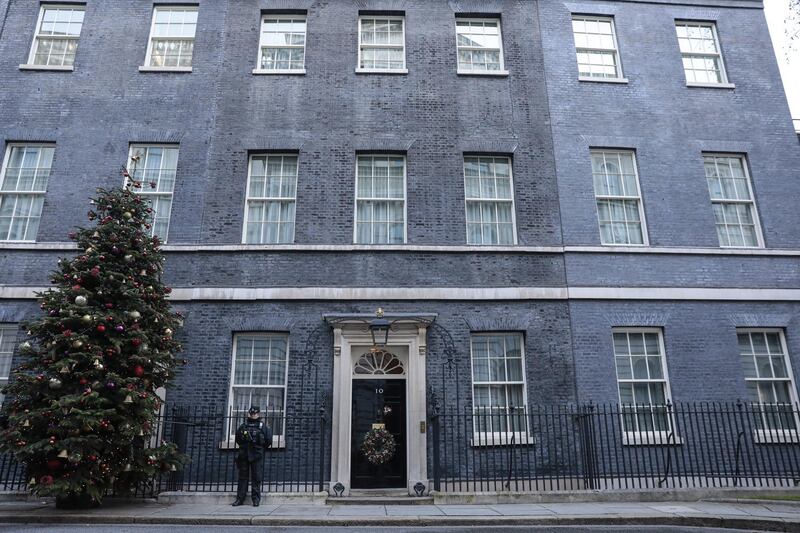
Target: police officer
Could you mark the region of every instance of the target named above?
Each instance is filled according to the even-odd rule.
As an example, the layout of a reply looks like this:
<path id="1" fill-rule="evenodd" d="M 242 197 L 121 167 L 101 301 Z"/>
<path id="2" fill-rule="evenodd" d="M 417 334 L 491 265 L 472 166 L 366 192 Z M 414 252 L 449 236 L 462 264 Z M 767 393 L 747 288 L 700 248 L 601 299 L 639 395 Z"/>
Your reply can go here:
<path id="1" fill-rule="evenodd" d="M 246 422 L 240 425 L 235 436 L 235 441 L 239 448 L 237 459 L 238 475 L 237 497 L 232 506 L 238 506 L 243 505 L 247 492 L 248 481 L 252 479 L 252 498 L 253 506 L 259 506 L 261 497 L 262 469 L 265 449 L 271 447 L 272 441 L 272 431 L 260 418 L 260 410 L 258 406 L 250 406 Z"/>

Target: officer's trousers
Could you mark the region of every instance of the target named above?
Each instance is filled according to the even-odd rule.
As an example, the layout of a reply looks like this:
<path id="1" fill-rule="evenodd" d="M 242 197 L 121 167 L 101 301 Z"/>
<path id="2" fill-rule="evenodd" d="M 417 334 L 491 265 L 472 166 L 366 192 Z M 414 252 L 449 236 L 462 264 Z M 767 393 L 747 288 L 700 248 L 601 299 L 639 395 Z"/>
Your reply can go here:
<path id="1" fill-rule="evenodd" d="M 248 482 L 251 481 L 252 487 L 252 498 L 253 502 L 260 502 L 261 496 L 261 490 L 263 479 L 263 459 L 258 459 L 254 461 L 249 461 L 245 459 L 241 459 L 237 461 L 238 473 L 237 500 L 244 501 L 247 495 L 248 486 Z"/>

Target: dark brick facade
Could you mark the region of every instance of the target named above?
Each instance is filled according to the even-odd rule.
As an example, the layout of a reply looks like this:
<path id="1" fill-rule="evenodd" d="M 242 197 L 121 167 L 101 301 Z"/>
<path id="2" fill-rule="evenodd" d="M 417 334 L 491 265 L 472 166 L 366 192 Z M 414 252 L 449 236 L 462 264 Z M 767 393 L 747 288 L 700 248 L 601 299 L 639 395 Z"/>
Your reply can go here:
<path id="1" fill-rule="evenodd" d="M 800 155 L 759 0 L 655 0 L 651 2 L 530 0 L 200 0 L 192 73 L 138 72 L 144 60 L 153 4 L 150 0 L 88 1 L 74 72 L 24 71 L 40 4 L 32 0 L 0 0 L 0 141 L 49 141 L 57 146 L 36 245 L 0 245 L 0 287 L 43 287 L 57 257 L 72 251 L 55 247 L 74 226 L 84 224 L 87 199 L 96 187 L 121 185 L 120 170 L 131 143 L 176 143 L 180 151 L 168 242 L 167 282 L 177 288 L 375 287 L 406 288 L 615 288 L 800 289 L 798 211 L 792 199 L 800 197 Z M 613 326 L 655 326 L 663 328 L 672 394 L 676 400 L 734 400 L 745 393 L 734 328 L 748 326 L 783 328 L 795 368 L 800 368 L 799 303 L 737 300 L 725 294 L 724 301 L 582 300 L 509 299 L 380 301 L 284 300 L 178 302 L 187 315 L 183 336 L 190 363 L 168 395 L 177 401 L 216 407 L 227 405 L 233 334 L 239 331 L 286 331 L 290 339 L 289 406 L 307 393 L 331 389 L 331 335 L 327 331 L 313 353 L 304 353 L 305 340 L 327 313 L 371 313 L 380 306 L 393 313 L 435 313 L 456 340 L 462 404 L 470 404 L 469 331 L 520 331 L 524 334 L 529 403 L 617 402 L 611 332 Z M 402 152 L 407 156 L 407 247 L 352 250 L 355 156 L 359 151 Z M 219 248 L 241 243 L 249 152 L 290 150 L 299 154 L 295 247 Z M 635 149 L 651 251 L 573 249 L 600 245 L 589 153 L 592 146 Z M 478 152 L 512 157 L 518 249 L 466 249 L 463 154 Z M 701 154 L 706 151 L 746 153 L 767 250 L 750 254 L 710 253 L 718 247 Z M 305 76 L 254 76 L 261 10 L 307 9 L 308 31 Z M 569 11 L 614 16 L 626 84 L 578 82 Z M 356 74 L 358 11 L 405 12 L 407 75 Z M 690 88 L 685 84 L 674 26 L 677 17 L 717 22 L 728 75 L 736 89 Z M 500 15 L 507 77 L 457 76 L 454 19 L 456 13 Z M 0 322 L 19 322 L 39 311 L 30 299 L 0 299 Z M 432 335 L 427 366 L 429 384 L 440 391 L 450 385 L 442 377 L 443 348 Z M 312 382 L 300 369 L 308 356 L 318 358 L 321 380 Z M 664 254 L 664 247 L 696 249 Z"/>

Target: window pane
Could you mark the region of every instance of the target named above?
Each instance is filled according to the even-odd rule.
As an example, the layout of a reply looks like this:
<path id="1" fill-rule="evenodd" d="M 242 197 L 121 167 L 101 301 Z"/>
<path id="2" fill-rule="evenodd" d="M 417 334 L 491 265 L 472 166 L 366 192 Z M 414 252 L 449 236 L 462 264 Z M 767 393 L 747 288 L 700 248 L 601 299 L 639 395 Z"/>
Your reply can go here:
<path id="1" fill-rule="evenodd" d="M 612 19 L 600 18 L 574 17 L 573 22 L 573 33 L 579 72 L 579 76 L 605 78 L 615 78 L 622 77 L 615 41 Z"/>

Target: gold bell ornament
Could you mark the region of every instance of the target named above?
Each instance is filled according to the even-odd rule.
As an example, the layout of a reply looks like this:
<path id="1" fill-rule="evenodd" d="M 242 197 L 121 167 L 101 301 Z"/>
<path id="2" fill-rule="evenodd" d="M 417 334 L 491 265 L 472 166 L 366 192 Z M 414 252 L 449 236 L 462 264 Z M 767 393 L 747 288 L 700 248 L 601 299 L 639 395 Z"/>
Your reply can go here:
<path id="1" fill-rule="evenodd" d="M 59 458 L 64 458 L 64 459 L 68 458 L 68 453 L 66 449 L 62 450 L 61 450 L 57 456 Z"/>
<path id="2" fill-rule="evenodd" d="M 131 395 L 127 395 L 122 403 L 129 404 L 133 403 L 133 400 Z"/>

